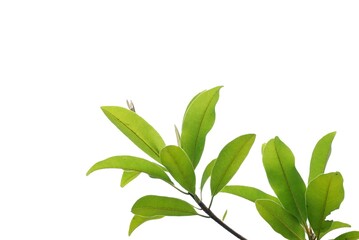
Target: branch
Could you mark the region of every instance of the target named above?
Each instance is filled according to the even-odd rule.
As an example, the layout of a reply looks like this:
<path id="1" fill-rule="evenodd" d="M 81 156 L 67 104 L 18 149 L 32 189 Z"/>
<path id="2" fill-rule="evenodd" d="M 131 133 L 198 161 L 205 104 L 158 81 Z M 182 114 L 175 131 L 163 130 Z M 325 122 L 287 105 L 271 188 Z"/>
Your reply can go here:
<path id="1" fill-rule="evenodd" d="M 194 195 L 190 194 L 190 195 L 196 202 L 206 214 L 221 226 L 229 232 L 239 239 L 244 240 L 248 240 L 242 236 L 227 225 L 212 212 L 197 196 L 198 195 Z"/>

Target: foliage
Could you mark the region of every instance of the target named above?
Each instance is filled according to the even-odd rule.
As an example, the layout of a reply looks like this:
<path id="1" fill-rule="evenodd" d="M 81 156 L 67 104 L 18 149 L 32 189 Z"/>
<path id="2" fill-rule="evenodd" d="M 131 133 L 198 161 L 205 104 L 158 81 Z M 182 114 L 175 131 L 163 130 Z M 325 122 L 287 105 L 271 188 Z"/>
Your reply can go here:
<path id="1" fill-rule="evenodd" d="M 255 134 L 245 134 L 234 139 L 224 146 L 217 156 L 207 164 L 199 180 L 195 170 L 201 160 L 207 136 L 215 122 L 215 109 L 219 96 L 221 85 L 199 93 L 189 103 L 184 114 L 181 131 L 174 127 L 178 145 L 166 145 L 160 134 L 145 120 L 136 113 L 133 104 L 128 102 L 129 109 L 115 106 L 105 106 L 101 108 L 110 121 L 130 140 L 139 148 L 149 156 L 152 160 L 126 155 L 110 157 L 95 164 L 88 170 L 87 175 L 97 170 L 109 168 L 123 169 L 121 188 L 125 186 L 141 174 L 146 174 L 152 178 L 159 179 L 185 195 L 190 197 L 198 207 L 194 206 L 186 200 L 167 196 L 146 195 L 142 197 L 135 202 L 131 210 L 134 215 L 130 223 L 128 235 L 132 234 L 134 230 L 147 221 L 160 219 L 171 216 L 199 216 L 212 219 L 239 239 L 246 239 L 223 222 L 227 212 L 227 210 L 221 220 L 210 210 L 214 199 L 219 193 L 229 193 L 246 199 L 254 203 L 259 213 L 269 224 L 273 229 L 287 239 L 305 240 L 305 233 L 309 240 L 321 239 L 324 235 L 333 230 L 344 227 L 350 227 L 350 225 L 337 221 L 327 220 L 328 215 L 339 207 L 344 198 L 343 178 L 339 172 L 325 173 L 325 169 L 331 150 L 331 144 L 336 133 L 331 133 L 325 136 L 319 141 L 314 150 L 311 161 L 308 187 L 295 167 L 294 156 L 290 149 L 277 137 L 264 144 L 262 150 L 264 167 L 270 184 L 276 196 L 266 193 L 254 187 L 234 185 L 228 185 L 249 153 L 255 139 Z M 210 178 L 211 199 L 208 205 L 202 202 L 202 192 L 205 185 Z M 359 239 L 359 232 L 353 231 L 338 236 L 335 240 L 350 239 Z"/>
<path id="2" fill-rule="evenodd" d="M 308 240 L 317 240 L 321 239 L 328 233 L 339 228 L 350 227 L 350 225 L 339 221 L 327 220 L 330 213 L 339 208 L 344 198 L 343 176 L 338 172 L 325 173 L 325 168 L 331 152 L 331 145 L 336 133 L 331 132 L 320 139 L 313 150 L 310 166 L 310 172 L 307 186 L 295 166 L 295 161 L 294 156 L 290 148 L 286 145 L 277 137 L 273 138 L 267 143 L 263 145 L 262 152 L 263 164 L 267 175 L 268 181 L 276 196 L 270 195 L 256 188 L 244 186 L 227 186 L 221 191 L 228 193 L 253 201 L 259 213 L 266 222 L 277 232 L 287 239 L 293 239 L 304 240 L 306 235 Z M 357 231 L 352 231 L 337 237 L 335 240 L 344 239 L 359 239 L 359 235 Z"/>

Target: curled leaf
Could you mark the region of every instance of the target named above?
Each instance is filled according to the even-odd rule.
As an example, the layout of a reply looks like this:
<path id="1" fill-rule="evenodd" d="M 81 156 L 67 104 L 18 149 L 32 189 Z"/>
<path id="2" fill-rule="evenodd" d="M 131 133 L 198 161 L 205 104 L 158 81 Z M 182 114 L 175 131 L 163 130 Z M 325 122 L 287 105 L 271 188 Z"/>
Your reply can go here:
<path id="1" fill-rule="evenodd" d="M 165 216 L 160 216 L 146 217 L 138 215 L 134 215 L 130 223 L 128 235 L 130 236 L 133 232 L 136 229 L 141 225 L 146 222 L 151 220 L 155 220 L 163 218 Z"/>
<path id="2" fill-rule="evenodd" d="M 157 164 L 141 158 L 130 156 L 114 156 L 99 162 L 95 164 L 88 170 L 87 175 L 91 174 L 93 172 L 102 169 L 115 168 L 122 169 L 128 171 L 132 171 L 147 173 L 150 177 L 160 179 L 172 185 L 174 184 L 172 182 L 165 172 L 161 166 Z"/>
<path id="3" fill-rule="evenodd" d="M 202 175 L 200 189 L 202 191 L 204 186 L 211 174 L 213 167 L 215 163 L 216 159 L 215 159 L 211 161 L 206 167 Z"/>
<path id="4" fill-rule="evenodd" d="M 124 187 L 128 184 L 138 176 L 139 176 L 140 172 L 134 171 L 124 171 L 122 175 L 121 182 L 120 186 L 123 187 Z"/>

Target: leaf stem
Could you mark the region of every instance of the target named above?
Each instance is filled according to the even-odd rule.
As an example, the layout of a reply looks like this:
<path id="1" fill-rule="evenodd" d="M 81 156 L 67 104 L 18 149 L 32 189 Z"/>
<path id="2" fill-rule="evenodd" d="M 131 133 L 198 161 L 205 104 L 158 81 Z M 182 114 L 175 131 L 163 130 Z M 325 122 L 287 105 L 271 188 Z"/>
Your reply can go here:
<path id="1" fill-rule="evenodd" d="M 242 236 L 227 225 L 212 212 L 199 198 L 197 195 L 190 194 L 190 195 L 196 202 L 206 214 L 221 226 L 233 235 L 239 239 L 244 240 L 248 240 Z"/>
<path id="2" fill-rule="evenodd" d="M 212 205 L 214 197 L 215 196 L 212 196 L 210 202 L 208 209 L 209 208 L 210 209 Z"/>

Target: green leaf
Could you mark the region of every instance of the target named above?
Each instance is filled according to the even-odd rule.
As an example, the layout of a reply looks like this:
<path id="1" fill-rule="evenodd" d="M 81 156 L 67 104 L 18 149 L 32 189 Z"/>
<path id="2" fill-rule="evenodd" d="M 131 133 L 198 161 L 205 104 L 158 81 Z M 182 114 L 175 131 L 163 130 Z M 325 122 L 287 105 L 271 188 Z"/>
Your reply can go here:
<path id="1" fill-rule="evenodd" d="M 171 145 L 172 146 L 167 146 L 161 150 L 160 154 L 160 158 L 163 165 L 167 168 L 169 172 L 178 183 L 185 189 L 190 193 L 195 194 L 196 179 L 195 174 L 192 163 L 188 157 L 184 150 L 177 146 Z"/>
<path id="2" fill-rule="evenodd" d="M 211 174 L 213 167 L 215 163 L 216 159 L 215 159 L 211 161 L 206 167 L 202 175 L 200 189 L 202 191 L 204 186 Z"/>
<path id="3" fill-rule="evenodd" d="M 212 196 L 214 196 L 228 183 L 238 170 L 248 154 L 255 140 L 255 134 L 248 134 L 236 138 L 226 145 L 221 151 L 213 167 L 211 177 L 211 188 Z"/>
<path id="4" fill-rule="evenodd" d="M 257 200 L 262 199 L 271 200 L 279 204 L 280 204 L 279 200 L 275 197 L 264 192 L 256 188 L 247 186 L 231 185 L 227 185 L 220 191 L 222 192 L 232 194 L 243 198 L 248 200 L 252 202 L 254 202 Z"/>
<path id="5" fill-rule="evenodd" d="M 122 175 L 121 181 L 121 185 L 119 186 L 124 187 L 133 180 L 140 174 L 140 172 L 134 171 L 124 171 Z"/>
<path id="6" fill-rule="evenodd" d="M 295 216 L 304 224 L 307 220 L 307 216 L 305 204 L 305 195 L 306 187 L 304 182 L 297 170 L 295 166 L 295 161 L 294 156 L 290 149 L 277 137 L 269 141 L 266 145 L 263 151 L 263 163 L 267 176 L 269 182 L 272 188 L 285 209 Z"/>
<path id="7" fill-rule="evenodd" d="M 134 215 L 130 223 L 128 235 L 130 236 L 133 232 L 136 229 L 141 225 L 146 222 L 152 220 L 160 219 L 164 217 L 165 216 L 163 216 L 145 217 L 137 215 Z"/>
<path id="8" fill-rule="evenodd" d="M 297 218 L 288 212 L 280 205 L 270 200 L 266 200 L 262 199 L 255 202 L 258 212 L 277 233 L 281 234 L 284 238 L 292 240 L 305 240 L 305 235 L 304 230 L 300 224 Z"/>
<path id="9" fill-rule="evenodd" d="M 317 236 L 319 236 L 326 218 L 331 212 L 340 207 L 340 205 L 344 198 L 344 194 L 343 179 L 339 172 L 335 172 L 333 173 L 323 174 L 312 180 L 308 186 L 306 197 L 308 214 L 308 218 L 312 228 Z"/>
<path id="10" fill-rule="evenodd" d="M 222 86 L 219 86 L 203 92 L 194 97 L 188 106 L 183 119 L 182 127 L 181 142 L 181 146 L 185 151 L 188 155 L 192 162 L 195 169 L 198 164 L 202 155 L 204 148 L 206 136 L 213 126 L 215 121 L 215 107 L 217 102 L 219 98 L 219 91 Z"/>
<path id="11" fill-rule="evenodd" d="M 133 171 L 142 172 L 147 174 L 151 177 L 160 179 L 172 185 L 174 184 L 172 182 L 165 172 L 161 166 L 157 164 L 141 158 L 130 156 L 114 156 L 99 162 L 98 162 L 91 167 L 87 173 L 88 175 L 95 171 L 102 169 L 115 168 L 122 169 L 128 171 Z"/>
<path id="12" fill-rule="evenodd" d="M 321 231 L 320 236 L 318 239 L 320 239 L 326 235 L 328 233 L 334 230 L 341 228 L 347 227 L 351 227 L 350 225 L 342 222 L 336 221 L 328 221 L 331 223 L 329 228 L 326 229 Z M 327 220 L 326 222 L 328 222 Z"/>
<path id="13" fill-rule="evenodd" d="M 178 129 L 176 125 L 174 125 L 175 129 L 175 131 L 177 143 L 178 146 L 181 147 L 181 137 Z"/>
<path id="14" fill-rule="evenodd" d="M 337 132 L 333 132 L 326 135 L 319 140 L 314 149 L 312 155 L 310 166 L 310 172 L 309 176 L 308 183 L 321 174 L 323 174 L 325 171 L 326 166 L 331 153 L 331 146 L 334 138 Z"/>
<path id="15" fill-rule="evenodd" d="M 226 210 L 222 218 L 222 221 L 224 221 L 227 215 L 228 211 L 229 210 Z"/>
<path id="16" fill-rule="evenodd" d="M 335 240 L 358 240 L 359 238 L 359 231 L 352 231 L 345 233 L 341 235 L 334 239 Z"/>
<path id="17" fill-rule="evenodd" d="M 132 111 L 125 108 L 112 106 L 103 106 L 101 108 L 110 121 L 125 135 L 136 145 L 153 159 L 159 162 L 159 152 L 165 145 L 164 141 L 157 131 L 148 123 L 141 117 L 136 113 Z"/>
<path id="18" fill-rule="evenodd" d="M 147 195 L 143 197 L 136 201 L 131 210 L 134 214 L 147 217 L 160 216 L 185 216 L 198 215 L 193 206 L 190 204 L 180 199 L 162 196 Z"/>

